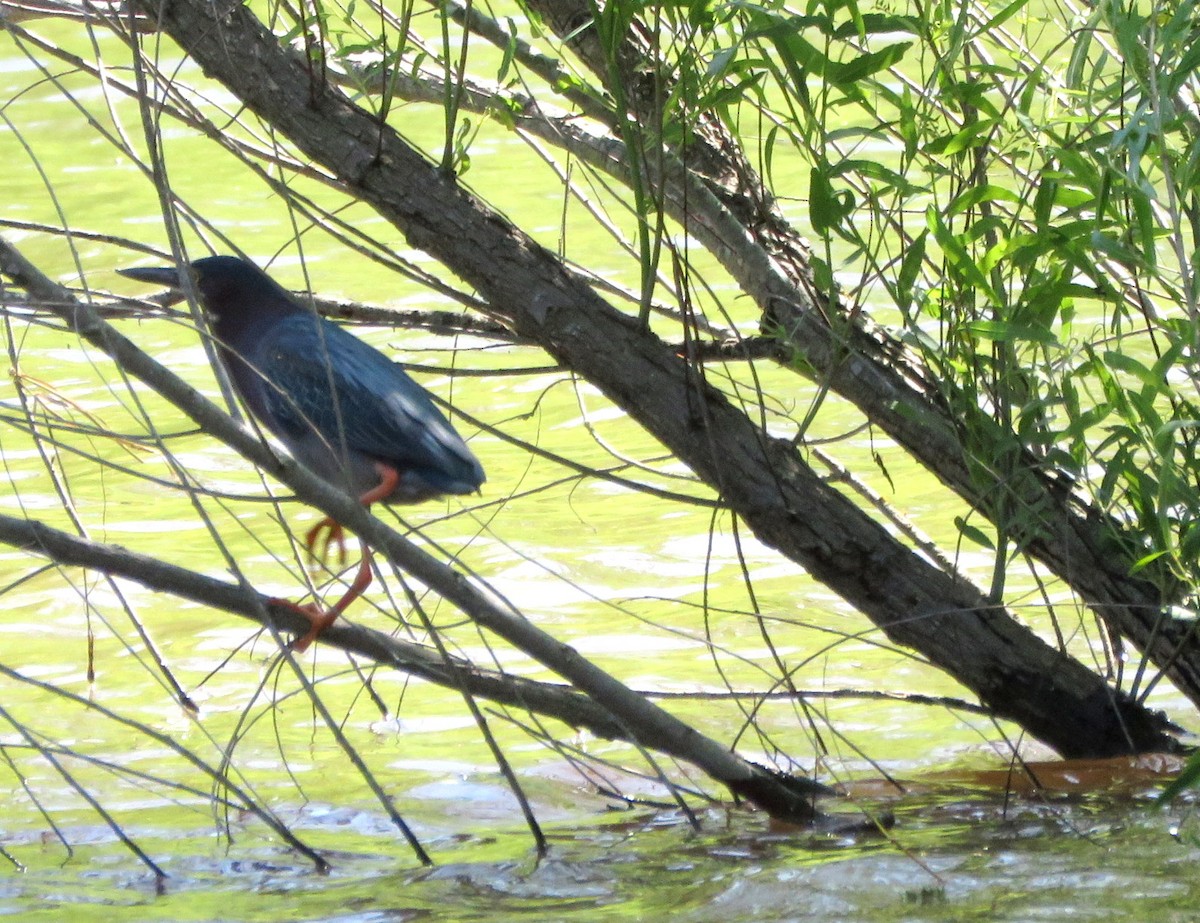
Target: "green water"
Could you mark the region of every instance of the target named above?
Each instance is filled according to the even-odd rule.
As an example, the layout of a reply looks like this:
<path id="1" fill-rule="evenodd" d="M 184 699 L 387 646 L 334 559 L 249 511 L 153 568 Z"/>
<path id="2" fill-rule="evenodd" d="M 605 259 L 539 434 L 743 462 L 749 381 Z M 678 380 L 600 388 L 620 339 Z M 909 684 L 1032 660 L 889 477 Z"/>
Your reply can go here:
<path id="1" fill-rule="evenodd" d="M 22 682 L 0 679 L 8 767 L 0 839 L 0 913 L 31 919 L 485 919 L 876 920 L 1193 919 L 1199 911 L 1187 811 L 1153 814 L 1141 789 L 1120 796 L 1026 799 L 964 791 L 861 803 L 865 812 L 897 811 L 891 837 L 824 838 L 772 828 L 750 811 L 700 810 L 698 832 L 679 814 L 633 748 L 547 728 L 594 761 L 586 766 L 537 742 L 525 715 L 487 717 L 550 839 L 550 855 L 538 863 L 515 801 L 456 693 L 358 665 L 319 645 L 306 664 L 336 722 L 437 864 L 424 870 L 288 672 L 273 673 L 273 642 L 232 616 L 84 574 L 0 550 L 0 663 L 82 697 L 77 703 Z M 893 648 L 825 588 L 711 512 L 583 478 L 462 423 L 490 478 L 480 499 L 402 511 L 423 540 L 453 553 L 538 624 L 635 687 L 671 694 L 766 688 L 783 660 L 796 687 L 962 695 L 947 679 Z M 317 519 L 221 445 L 191 432 L 187 421 L 61 327 L 9 317 L 5 342 L 30 395 L 42 400 L 45 456 L 35 450 L 10 378 L 3 385 L 1 510 L 71 528 L 55 480 L 89 535 L 225 578 L 231 559 L 260 592 L 302 596 L 306 564 L 289 538 Z M 80 110 L 111 129 L 108 105 L 91 78 L 48 64 L 58 87 L 9 39 L 0 40 L 0 219 L 109 234 L 111 241 L 5 226 L 0 233 L 55 278 L 100 292 L 144 293 L 112 270 L 149 260 L 115 238 L 163 248 L 166 241 L 150 181 L 88 125 Z M 653 470 L 622 473 L 707 500 L 712 494 L 662 461 L 655 442 L 535 351 L 386 329 L 360 333 L 403 361 L 434 367 L 419 378 L 469 414 L 585 466 L 635 459 Z M 889 772 L 917 779 L 937 767 L 1003 765 L 1002 729 L 966 713 L 874 700 L 813 698 L 811 712 L 772 702 L 754 714 L 763 739 L 747 732 L 744 709 L 727 700 L 671 698 L 668 708 L 754 759 L 776 747 L 812 771 L 823 740 L 822 779 Z M 293 222 L 299 222 L 308 281 L 320 294 L 400 307 L 456 307 L 340 247 L 208 141 L 173 125 L 164 140 L 173 191 L 288 286 L 304 288 Z M 487 128 L 476 141 L 468 184 L 538 238 L 633 286 L 632 263 L 572 207 L 563 241 L 559 182 L 512 136 Z M 863 437 L 838 447 L 839 457 L 869 477 L 877 450 L 919 526 L 946 539 L 959 506 L 886 444 Z M 229 757 L 232 777 L 333 865 L 324 876 L 252 816 L 212 805 L 223 789 L 149 732 L 184 742 L 210 770 Z M 215 399 L 219 395 L 195 332 L 182 323 L 149 317 L 118 321 L 121 331 Z M 546 672 L 426 597 L 429 615 L 461 654 L 547 680 Z M 353 620 L 422 637 L 395 578 L 350 611 Z M 68 780 L 79 783 L 169 876 L 164 892 Z M 813 391 L 791 374 L 760 366 L 762 386 L 795 401 L 776 418 L 802 414 Z M 353 205 L 338 217 L 436 272 L 369 211 Z M 406 106 L 401 115 L 407 135 L 436 150 L 441 114 Z M 196 719 L 179 707 L 133 623 L 143 624 L 170 674 L 201 709 Z M 34 27 L 91 61 L 97 54 L 74 27 L 44 23 Z M 855 416 L 830 399 L 816 425 L 827 436 L 852 430 Z M 135 149 L 142 150 L 135 107 L 115 93 L 113 107 Z M 515 376 L 450 377 L 435 369 L 543 369 Z M 333 210 L 345 204 L 335 193 L 303 180 L 295 188 Z M 99 53 L 120 75 L 126 59 L 117 43 L 99 34 Z M 179 468 L 195 479 L 210 530 L 179 483 Z M 982 581 L 991 570 L 985 555 L 963 553 L 962 567 Z M 768 650 L 744 584 L 743 561 L 773 645 Z M 144 725 L 141 730 L 88 709 L 89 701 Z M 683 767 L 662 767 L 678 782 L 706 787 Z M 31 747 L 61 745 L 60 769 Z M 1187 714 L 1166 692 L 1158 705 Z M 142 441 L 125 444 L 90 427 Z"/>

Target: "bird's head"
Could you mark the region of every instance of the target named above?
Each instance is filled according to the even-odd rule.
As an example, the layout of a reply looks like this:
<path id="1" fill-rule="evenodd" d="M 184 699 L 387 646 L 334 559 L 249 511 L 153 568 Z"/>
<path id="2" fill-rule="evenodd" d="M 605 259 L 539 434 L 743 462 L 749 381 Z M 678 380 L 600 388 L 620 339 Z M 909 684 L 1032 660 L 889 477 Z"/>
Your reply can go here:
<path id="1" fill-rule="evenodd" d="M 211 256 L 189 263 L 184 271 L 190 271 L 203 306 L 216 320 L 242 318 L 273 312 L 285 313 L 299 308 L 290 295 L 254 264 L 233 256 Z M 120 274 L 139 281 L 167 286 L 172 292 L 164 304 L 176 303 L 184 298 L 179 274 L 181 269 L 174 267 L 138 267 L 116 270 Z"/>

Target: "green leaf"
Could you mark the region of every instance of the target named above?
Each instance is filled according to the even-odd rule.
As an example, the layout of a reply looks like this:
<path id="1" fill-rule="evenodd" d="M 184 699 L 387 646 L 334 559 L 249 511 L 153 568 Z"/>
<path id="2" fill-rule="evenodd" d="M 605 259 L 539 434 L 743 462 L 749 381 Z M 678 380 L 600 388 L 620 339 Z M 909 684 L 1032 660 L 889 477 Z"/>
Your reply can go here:
<path id="1" fill-rule="evenodd" d="M 1106 351 L 1103 358 L 1105 365 L 1110 369 L 1131 374 L 1144 384 L 1152 383 L 1152 373 L 1150 369 L 1136 358 L 1125 353 L 1114 351 Z"/>
<path id="2" fill-rule="evenodd" d="M 936 209 L 931 206 L 926 213 L 926 222 L 942 249 L 948 265 L 954 268 L 959 274 L 963 284 L 977 289 L 982 296 L 994 303 L 1000 303 L 1000 299 L 996 297 L 986 276 L 967 250 L 958 236 L 952 232 Z"/>
<path id="3" fill-rule="evenodd" d="M 976 544 L 988 550 L 995 550 L 995 545 L 991 538 L 984 532 L 978 528 L 970 524 L 962 516 L 955 516 L 954 522 L 960 533 L 963 537 Z"/>
<path id="4" fill-rule="evenodd" d="M 966 331 L 975 337 L 1003 343 L 1029 342 L 1050 346 L 1060 345 L 1052 331 L 1041 327 L 1001 320 L 976 320 L 965 324 Z"/>
<path id="5" fill-rule="evenodd" d="M 815 255 L 811 259 L 811 267 L 814 283 L 818 290 L 832 296 L 835 291 L 835 282 L 831 268 L 826 261 Z"/>
<path id="6" fill-rule="evenodd" d="M 1139 248 L 1134 248 L 1127 245 L 1113 236 L 1096 230 L 1091 236 L 1090 243 L 1092 248 L 1102 254 L 1117 261 L 1127 268 L 1134 270 L 1143 270 L 1146 261 L 1144 255 Z"/>
<path id="7" fill-rule="evenodd" d="M 724 75 L 727 71 L 731 62 L 736 58 L 738 51 L 737 45 L 722 49 L 718 49 L 711 57 L 705 72 L 706 77 L 715 78 Z"/>
<path id="8" fill-rule="evenodd" d="M 889 46 L 879 51 L 858 55 L 847 62 L 829 62 L 826 73 L 828 81 L 844 91 L 857 82 L 880 71 L 895 66 L 905 55 L 913 43 L 904 42 Z"/>
<path id="9" fill-rule="evenodd" d="M 884 34 L 907 33 L 915 35 L 921 34 L 922 30 L 916 17 L 886 13 L 868 13 L 839 25 L 832 29 L 832 36 L 839 39 L 859 39 L 871 34 Z"/>
<path id="10" fill-rule="evenodd" d="M 1192 419 L 1175 419 L 1167 422 L 1156 431 L 1153 436 L 1153 443 L 1160 456 L 1166 457 L 1171 454 L 1176 442 L 1176 435 L 1180 430 L 1200 428 L 1200 420 Z"/>
<path id="11" fill-rule="evenodd" d="M 856 174 L 860 176 L 875 180 L 885 188 L 892 189 L 905 196 L 927 193 L 927 187 L 915 185 L 903 174 L 876 160 L 848 158 L 835 165 L 832 175 Z"/>
<path id="12" fill-rule="evenodd" d="M 904 142 L 904 153 L 906 158 L 911 158 L 917 151 L 920 138 L 920 129 L 917 117 L 917 111 L 910 87 L 906 83 L 898 99 L 899 113 L 897 123 L 898 131 Z"/>
<path id="13" fill-rule="evenodd" d="M 928 231 L 924 230 L 907 247 L 902 258 L 897 277 L 897 305 L 903 309 L 911 308 L 914 300 L 914 286 L 924 260 Z"/>
<path id="14" fill-rule="evenodd" d="M 929 153 L 950 156 L 975 147 L 979 143 L 979 139 L 991 131 L 995 124 L 995 120 L 988 118 L 982 118 L 974 121 L 957 132 L 951 135 L 946 135 L 928 142 L 926 149 Z"/>
<path id="15" fill-rule="evenodd" d="M 841 225 L 854 206 L 854 197 L 849 190 L 835 191 L 825 171 L 818 166 L 810 170 L 810 189 L 809 196 L 810 220 L 815 231 L 821 235 Z"/>
<path id="16" fill-rule="evenodd" d="M 1151 553 L 1140 558 L 1131 566 L 1130 571 L 1131 575 L 1135 574 L 1144 569 L 1154 562 L 1168 553 L 1165 549 Z"/>
<path id="17" fill-rule="evenodd" d="M 999 27 L 1028 4 L 1028 0 L 1014 0 L 993 17 L 979 29 L 979 34 L 985 36 L 994 32 Z"/>
<path id="18" fill-rule="evenodd" d="M 955 198 L 945 210 L 947 216 L 961 213 L 984 202 L 997 202 L 1016 203 L 1020 201 L 1020 197 L 1009 189 L 993 184 L 983 184 L 966 190 Z"/>

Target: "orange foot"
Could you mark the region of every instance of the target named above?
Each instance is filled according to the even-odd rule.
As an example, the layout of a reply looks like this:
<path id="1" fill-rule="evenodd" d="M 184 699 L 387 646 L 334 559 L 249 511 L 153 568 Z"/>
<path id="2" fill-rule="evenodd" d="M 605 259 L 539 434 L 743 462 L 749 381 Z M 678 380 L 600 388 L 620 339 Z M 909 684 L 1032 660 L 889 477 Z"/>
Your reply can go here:
<path id="1" fill-rule="evenodd" d="M 332 625 L 351 603 L 363 594 L 372 581 L 372 564 L 373 556 L 369 548 L 363 545 L 363 556 L 354 580 L 345 594 L 331 608 L 325 609 L 317 602 L 301 604 L 278 598 L 272 598 L 270 602 L 279 604 L 300 613 L 309 621 L 311 626 L 308 632 L 291 643 L 290 648 L 297 653 L 302 653 L 327 629 Z"/>
<path id="2" fill-rule="evenodd" d="M 344 527 L 333 519 L 326 517 L 318 522 L 305 533 L 305 544 L 309 554 L 313 559 L 324 562 L 328 559 L 331 546 L 336 546 L 339 565 L 344 566 L 347 560 L 345 533 Z M 321 549 L 319 555 L 316 549 L 319 543 Z"/>
<path id="3" fill-rule="evenodd" d="M 337 546 L 339 566 L 345 566 L 347 558 L 344 526 L 329 517 L 324 517 L 305 533 L 305 545 L 312 559 L 324 562 L 328 559 L 330 547 Z M 388 498 L 399 484 L 400 475 L 397 469 L 376 461 L 375 468 L 380 478 L 379 484 L 361 495 L 358 500 L 368 511 L 373 503 Z M 319 555 L 316 549 L 319 544 L 321 549 Z"/>
<path id="4" fill-rule="evenodd" d="M 268 602 L 292 609 L 309 620 L 311 626 L 308 632 L 292 641 L 288 647 L 295 653 L 303 653 L 317 638 L 321 634 L 336 621 L 339 613 L 332 610 L 325 610 L 317 603 L 311 603 L 301 604 L 280 598 L 271 598 Z"/>

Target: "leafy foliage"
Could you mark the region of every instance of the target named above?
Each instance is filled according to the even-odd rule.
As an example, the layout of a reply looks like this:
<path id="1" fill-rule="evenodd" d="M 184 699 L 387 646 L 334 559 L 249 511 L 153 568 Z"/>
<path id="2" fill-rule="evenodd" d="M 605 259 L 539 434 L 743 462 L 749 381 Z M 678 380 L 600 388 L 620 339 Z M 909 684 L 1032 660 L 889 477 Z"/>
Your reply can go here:
<path id="1" fill-rule="evenodd" d="M 1200 480 L 1195 454 L 1198 250 L 1197 143 L 1194 5 L 1185 2 L 1151 10 L 1106 3 L 1091 8 L 1014 2 L 1004 6 L 933 4 L 901 14 L 863 10 L 854 2 L 810 3 L 802 14 L 774 4 L 723 4 L 726 48 L 726 81 L 746 88 L 745 106 L 775 114 L 769 144 L 793 147 L 809 161 L 808 221 L 819 240 L 819 281 L 836 302 L 869 306 L 884 321 L 896 320 L 943 384 L 944 395 L 962 421 L 981 478 L 1016 477 L 1014 450 L 1022 446 L 1136 531 L 1145 561 L 1162 558 L 1185 585 L 1197 584 L 1196 498 Z M 1037 510 L 990 510 L 1003 534 L 1006 517 L 1036 517 Z M 745 73 L 759 67 L 766 78 L 747 85 Z"/>
<path id="2" fill-rule="evenodd" d="M 276 34 L 303 50 L 316 96 L 328 81 L 343 88 L 382 126 L 400 122 L 400 102 L 438 106 L 440 137 L 421 139 L 447 182 L 483 182 L 485 122 L 519 133 L 562 180 L 558 252 L 586 260 L 596 249 L 569 219 L 578 208 L 626 259 L 619 274 L 590 264 L 577 271 L 623 311 L 633 327 L 671 341 L 676 360 L 709 345 L 717 358 L 692 368 L 780 443 L 795 448 L 943 574 L 959 575 L 955 564 L 893 508 L 908 500 L 878 449 L 814 425 L 835 388 L 797 349 L 765 372 L 749 346 L 784 339 L 760 291 L 729 293 L 738 255 L 714 265 L 695 240 L 717 251 L 748 238 L 763 265 L 779 258 L 761 242 L 803 226 L 816 243 L 794 275 L 813 284 L 822 319 L 847 342 L 867 313 L 918 359 L 953 425 L 976 489 L 974 508 L 951 516 L 954 540 L 990 552 L 992 585 L 981 611 L 1003 601 L 1011 573 L 1035 537 L 1053 535 L 1059 520 L 1023 483 L 1049 481 L 1119 526 L 1112 534 L 1136 574 L 1158 581 L 1165 597 L 1189 605 L 1200 549 L 1200 474 L 1194 454 L 1200 418 L 1195 393 L 1200 317 L 1197 247 L 1200 212 L 1193 7 L 1183 2 L 1147 12 L 1106 1 L 1094 7 L 933 3 L 896 10 L 839 0 L 793 8 L 778 2 L 585 3 L 588 14 L 567 35 L 541 20 L 555 10 L 532 4 L 489 18 L 473 6 L 401 4 L 400 11 L 355 0 L 268 7 Z M 316 232 L 459 303 L 487 308 L 477 295 L 412 261 L 354 200 L 357 179 L 314 166 L 243 112 L 231 120 L 203 90 L 176 79 L 173 57 L 157 61 L 125 34 L 173 116 L 221 146 L 286 203 L 294 228 L 282 246 L 299 248 Z M 712 626 L 729 613 L 710 597 L 708 558 L 696 607 L 704 621 L 695 638 L 756 745 L 791 772 L 797 760 L 762 715 L 780 689 L 818 759 L 825 760 L 838 729 L 798 686 L 795 676 L 858 634 L 840 629 L 814 653 L 780 644 L 743 551 L 737 515 L 729 518 L 740 610 L 766 652 L 766 668 L 728 649 Z M 708 516 L 714 544 L 723 512 L 721 492 L 653 446 L 629 453 L 594 439 L 602 464 L 544 450 L 536 418 L 545 397 L 567 391 L 592 435 L 578 379 L 552 368 L 558 378 L 492 430 L 567 470 L 570 483 L 587 480 Z M 479 644 L 473 624 L 429 617 L 399 572 L 400 593 L 422 616 L 414 645 L 441 658 Z M 172 202 L 167 224 L 194 243 L 220 237 L 211 219 Z M 105 87 L 109 70 L 23 39 Z M 159 180 L 158 137 L 150 128 L 145 163 L 116 136 L 112 143 Z M 482 517 L 446 545 L 467 547 L 501 527 Z M 591 764 L 549 730 L 530 731 L 573 763 Z M 468 692 L 472 718 L 502 768 L 500 748 Z M 1141 697 L 1155 682 L 1122 686 L 1120 656 L 1107 661 L 1114 684 Z M 861 463 L 862 477 L 822 451 L 822 438 Z M 743 668 L 763 685 L 744 697 L 731 675 Z M 123 84 L 152 126 L 150 101 L 140 87 Z M 797 398 L 796 368 L 819 380 Z M 710 198 L 737 218 L 718 228 Z M 559 487 L 558 469 L 524 493 Z M 506 346 L 517 337 L 501 326 L 487 333 Z M 1057 648 L 1069 647 L 1048 601 Z"/>

